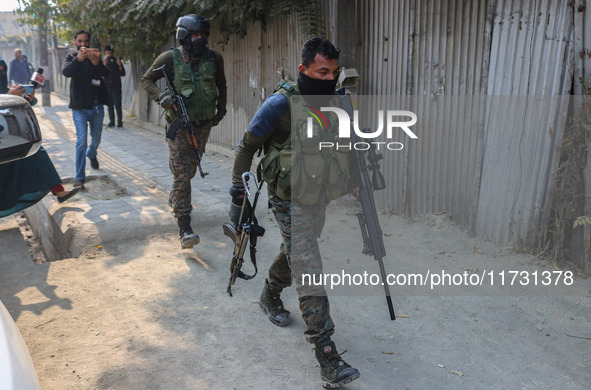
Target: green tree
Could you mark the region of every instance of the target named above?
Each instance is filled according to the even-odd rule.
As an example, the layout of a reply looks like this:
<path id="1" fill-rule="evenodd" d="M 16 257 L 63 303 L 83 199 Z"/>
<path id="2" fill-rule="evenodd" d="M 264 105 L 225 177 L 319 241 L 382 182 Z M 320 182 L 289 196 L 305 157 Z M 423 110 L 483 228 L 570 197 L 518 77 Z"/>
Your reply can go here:
<path id="1" fill-rule="evenodd" d="M 233 1 L 221 0 L 145 0 L 135 3 L 130 9 L 126 16 L 135 22 L 149 19 L 155 16 L 160 17 L 170 31 L 170 26 L 174 26 L 177 18 L 185 14 L 197 13 L 207 17 L 215 22 L 215 26 L 222 36 L 222 44 L 226 44 L 232 35 L 236 35 L 242 38 L 246 36 L 248 27 L 260 22 L 261 28 L 265 29 L 269 21 L 274 18 L 287 16 L 293 12 L 297 13 L 302 24 L 309 34 L 321 34 L 323 29 L 318 0 L 237 0 Z"/>
<path id="2" fill-rule="evenodd" d="M 318 0 L 239 0 L 235 1 L 215 0 L 194 0 L 190 3 L 201 13 L 216 21 L 216 26 L 222 34 L 222 43 L 226 44 L 232 35 L 237 35 L 242 38 L 246 36 L 248 28 L 256 23 L 260 23 L 262 29 L 266 30 L 267 23 L 274 18 L 287 16 L 294 12 L 298 14 L 300 22 L 309 35 L 323 34 L 322 22 Z"/>
<path id="3" fill-rule="evenodd" d="M 136 60 L 144 64 L 150 63 L 161 47 L 166 42 L 173 32 L 167 19 L 167 12 L 138 14 L 136 7 L 136 2 L 131 0 L 59 0 L 57 6 L 59 10 L 61 21 L 65 23 L 60 36 L 67 41 L 71 41 L 75 32 L 80 29 L 88 30 L 92 35 L 93 44 L 103 47 L 108 44 L 115 45 L 118 55 L 126 59 Z"/>
<path id="4" fill-rule="evenodd" d="M 72 42 L 74 32 L 83 28 L 91 32 L 94 45 L 114 44 L 119 55 L 127 59 L 139 61 L 143 65 L 151 63 L 162 47 L 174 33 L 175 22 L 180 16 L 191 13 L 199 13 L 213 20 L 222 37 L 222 43 L 226 44 L 233 35 L 244 38 L 249 27 L 257 23 L 264 29 L 272 18 L 287 16 L 293 12 L 297 12 L 301 22 L 310 34 L 317 34 L 322 32 L 318 0 L 239 0 L 233 1 L 217 0 L 53 0 L 20 0 L 22 22 L 40 27 L 46 31 L 49 18 L 53 19 L 60 27 L 58 33 L 65 42 Z"/>
<path id="5" fill-rule="evenodd" d="M 39 49 L 39 65 L 44 68 L 48 67 L 47 33 L 49 24 L 54 12 L 54 6 L 47 0 L 19 0 L 19 10 L 16 12 L 21 16 L 21 20 L 27 24 L 36 26 L 38 31 L 37 35 L 38 41 L 37 45 Z M 42 97 L 42 106 L 50 105 L 49 90 L 43 88 Z"/>

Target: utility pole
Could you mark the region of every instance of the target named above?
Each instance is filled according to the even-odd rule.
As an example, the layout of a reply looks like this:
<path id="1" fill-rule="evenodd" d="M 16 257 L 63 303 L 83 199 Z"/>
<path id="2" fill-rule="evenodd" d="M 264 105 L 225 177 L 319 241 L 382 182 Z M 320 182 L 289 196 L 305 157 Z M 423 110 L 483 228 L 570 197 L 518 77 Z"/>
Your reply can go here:
<path id="1" fill-rule="evenodd" d="M 47 18 L 43 18 L 38 25 L 38 37 L 39 59 L 39 66 L 44 69 L 44 74 L 46 78 L 43 86 L 41 90 L 42 94 L 42 106 L 51 106 L 50 95 L 50 81 L 48 77 L 49 73 L 48 60 L 47 32 L 48 26 L 48 22 Z"/>

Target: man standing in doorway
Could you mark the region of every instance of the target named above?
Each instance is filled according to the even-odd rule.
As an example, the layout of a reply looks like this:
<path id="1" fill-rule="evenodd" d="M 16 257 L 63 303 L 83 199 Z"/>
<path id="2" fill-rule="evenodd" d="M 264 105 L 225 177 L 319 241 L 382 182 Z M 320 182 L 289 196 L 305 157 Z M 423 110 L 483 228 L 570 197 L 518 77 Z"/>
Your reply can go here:
<path id="1" fill-rule="evenodd" d="M 90 160 L 92 169 L 99 169 L 99 163 L 97 157 L 97 150 L 101 140 L 104 112 L 104 105 L 107 101 L 107 95 L 103 77 L 109 76 L 109 70 L 103 63 L 98 49 L 89 48 L 90 44 L 90 33 L 84 30 L 80 30 L 75 34 L 74 43 L 78 51 L 67 55 L 62 66 L 62 74 L 71 79 L 70 86 L 70 99 L 69 108 L 71 108 L 77 136 L 76 147 L 76 175 L 73 187 L 83 187 L 86 179 L 85 169 L 87 156 Z M 89 147 L 87 142 L 88 130 L 89 124 L 91 140 Z"/>

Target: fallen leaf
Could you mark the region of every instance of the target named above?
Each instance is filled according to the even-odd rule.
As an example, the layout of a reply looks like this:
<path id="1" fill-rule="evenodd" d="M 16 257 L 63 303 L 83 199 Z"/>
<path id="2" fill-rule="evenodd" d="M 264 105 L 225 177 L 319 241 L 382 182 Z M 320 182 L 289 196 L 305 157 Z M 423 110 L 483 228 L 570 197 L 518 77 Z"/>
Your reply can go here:
<path id="1" fill-rule="evenodd" d="M 461 376 L 465 375 L 460 371 L 454 370 L 450 370 L 449 373 L 462 377 Z"/>
<path id="2" fill-rule="evenodd" d="M 482 250 L 478 249 L 480 248 L 474 247 L 474 252 L 476 252 L 480 254 L 483 254 Z"/>
<path id="3" fill-rule="evenodd" d="M 391 355 L 395 354 L 392 352 L 388 352 L 382 351 L 382 354 Z"/>

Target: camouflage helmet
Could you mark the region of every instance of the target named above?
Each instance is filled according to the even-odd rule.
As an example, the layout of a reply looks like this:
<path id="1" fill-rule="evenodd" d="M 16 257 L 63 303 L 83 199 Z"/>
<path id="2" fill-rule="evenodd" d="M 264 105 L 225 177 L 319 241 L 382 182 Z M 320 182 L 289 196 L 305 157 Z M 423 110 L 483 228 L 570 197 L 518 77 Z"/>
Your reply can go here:
<path id="1" fill-rule="evenodd" d="M 176 38 L 182 42 L 189 34 L 197 32 L 203 32 L 208 37 L 210 34 L 211 27 L 210 23 L 208 19 L 202 16 L 194 14 L 190 14 L 181 17 L 177 20 L 176 27 Z"/>

